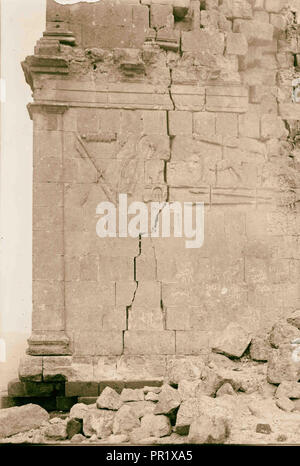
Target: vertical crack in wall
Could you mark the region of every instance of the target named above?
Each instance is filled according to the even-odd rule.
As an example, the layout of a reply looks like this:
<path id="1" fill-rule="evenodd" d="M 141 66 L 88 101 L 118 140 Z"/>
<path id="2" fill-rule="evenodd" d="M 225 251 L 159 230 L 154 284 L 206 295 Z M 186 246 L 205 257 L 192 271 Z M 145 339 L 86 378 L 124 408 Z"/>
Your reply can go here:
<path id="1" fill-rule="evenodd" d="M 123 353 L 124 355 L 125 343 L 125 333 L 128 329 L 129 315 L 129 313 L 132 308 L 136 295 L 139 284 L 139 282 L 137 279 L 137 266 L 136 264 L 137 258 L 141 256 L 142 250 L 142 236 L 143 235 L 139 234 L 138 241 L 138 253 L 133 259 L 133 279 L 135 283 L 135 287 L 130 304 L 126 306 L 126 323 L 125 330 L 123 330 Z"/>

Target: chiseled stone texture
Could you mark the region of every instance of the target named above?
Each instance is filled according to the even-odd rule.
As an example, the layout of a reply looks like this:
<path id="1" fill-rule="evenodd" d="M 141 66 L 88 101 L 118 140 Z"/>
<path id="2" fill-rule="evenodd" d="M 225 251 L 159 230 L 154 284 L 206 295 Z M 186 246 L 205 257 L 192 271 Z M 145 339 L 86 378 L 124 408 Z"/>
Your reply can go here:
<path id="1" fill-rule="evenodd" d="M 29 109 L 33 124 L 33 293 L 32 336 L 29 342 L 29 354 L 20 365 L 21 381 L 69 382 L 166 381 L 177 384 L 183 373 L 189 382 L 201 376 L 202 366 L 212 349 L 233 358 L 241 358 L 251 341 L 250 356 L 257 361 L 269 361 L 268 377 L 272 383 L 281 383 L 288 371 L 290 381 L 296 377 L 290 363 L 286 368 L 278 356 L 287 357 L 282 346 L 298 335 L 299 283 L 300 244 L 299 239 L 299 104 L 294 84 L 299 77 L 299 8 L 280 0 L 253 1 L 237 0 L 194 2 L 183 0 L 104 1 L 64 5 L 48 0 L 46 33 L 37 43 L 33 54 L 22 63 L 26 79 L 35 94 Z M 186 249 L 184 238 L 136 237 L 119 237 L 120 225 L 114 237 L 98 238 L 96 231 L 99 214 L 96 210 L 100 201 L 113 202 L 123 193 L 128 194 L 128 202 L 203 202 L 205 206 L 204 244 L 198 249 Z M 257 338 L 268 333 L 276 321 L 287 318 L 290 331 L 281 338 L 279 326 L 268 335 L 273 351 Z M 121 434 L 117 418 L 113 433 Z M 184 368 L 178 360 L 188 358 Z"/>

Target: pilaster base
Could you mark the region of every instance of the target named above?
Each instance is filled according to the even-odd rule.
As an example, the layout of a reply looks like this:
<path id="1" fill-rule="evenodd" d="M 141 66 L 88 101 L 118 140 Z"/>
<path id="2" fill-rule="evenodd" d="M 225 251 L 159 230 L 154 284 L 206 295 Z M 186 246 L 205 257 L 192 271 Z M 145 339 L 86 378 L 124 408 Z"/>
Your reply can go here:
<path id="1" fill-rule="evenodd" d="M 34 332 L 28 340 L 28 345 L 27 354 L 37 356 L 56 356 L 71 355 L 72 353 L 70 349 L 70 341 L 67 335 L 63 332 Z"/>

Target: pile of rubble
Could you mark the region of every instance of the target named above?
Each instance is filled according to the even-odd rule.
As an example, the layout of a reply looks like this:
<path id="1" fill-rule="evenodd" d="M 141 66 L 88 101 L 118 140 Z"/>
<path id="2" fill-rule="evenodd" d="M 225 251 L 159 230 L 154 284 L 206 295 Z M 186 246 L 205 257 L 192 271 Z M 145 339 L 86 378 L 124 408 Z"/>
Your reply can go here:
<path id="1" fill-rule="evenodd" d="M 300 443 L 300 358 L 297 353 L 300 348 L 300 310 L 288 318 L 276 323 L 266 338 L 252 336 L 238 324 L 232 323 L 215 340 L 209 360 L 205 362 L 201 357 L 174 359 L 162 386 L 147 386 L 137 389 L 124 388 L 120 393 L 107 385 L 94 404 L 76 403 L 68 413 L 49 413 L 40 406 L 32 404 L 0 410 L 0 442 L 29 443 L 87 443 L 120 444 L 225 443 Z"/>

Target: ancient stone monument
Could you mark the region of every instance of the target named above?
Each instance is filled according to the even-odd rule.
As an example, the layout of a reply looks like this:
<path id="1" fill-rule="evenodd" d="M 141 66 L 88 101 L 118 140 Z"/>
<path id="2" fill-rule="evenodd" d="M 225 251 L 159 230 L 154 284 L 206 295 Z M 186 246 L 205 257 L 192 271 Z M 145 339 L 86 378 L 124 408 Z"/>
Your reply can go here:
<path id="1" fill-rule="evenodd" d="M 20 384 L 10 385 L 11 396 L 27 396 L 30 384 L 38 392 L 47 384 L 63 398 L 99 394 L 99 384 L 161 383 L 175 359 L 209 358 L 212 348 L 227 353 L 216 341 L 229 324 L 239 324 L 251 337 L 265 335 L 279 318 L 285 318 L 299 307 L 300 250 L 299 235 L 299 175 L 300 157 L 299 134 L 300 106 L 299 90 L 300 50 L 299 29 L 300 15 L 298 1 L 259 0 L 129 0 L 63 5 L 47 0 L 47 28 L 34 51 L 22 64 L 27 83 L 32 87 L 33 102 L 27 105 L 34 129 L 33 196 L 33 302 L 32 331 L 27 354 L 20 364 Z M 129 202 L 205 202 L 205 231 L 203 247 L 187 250 L 184 238 L 97 236 L 98 204 L 104 200 L 117 204 L 119 194 L 127 194 Z M 229 356 L 240 357 L 239 351 L 228 350 Z M 55 384 L 66 383 L 63 393 Z"/>

